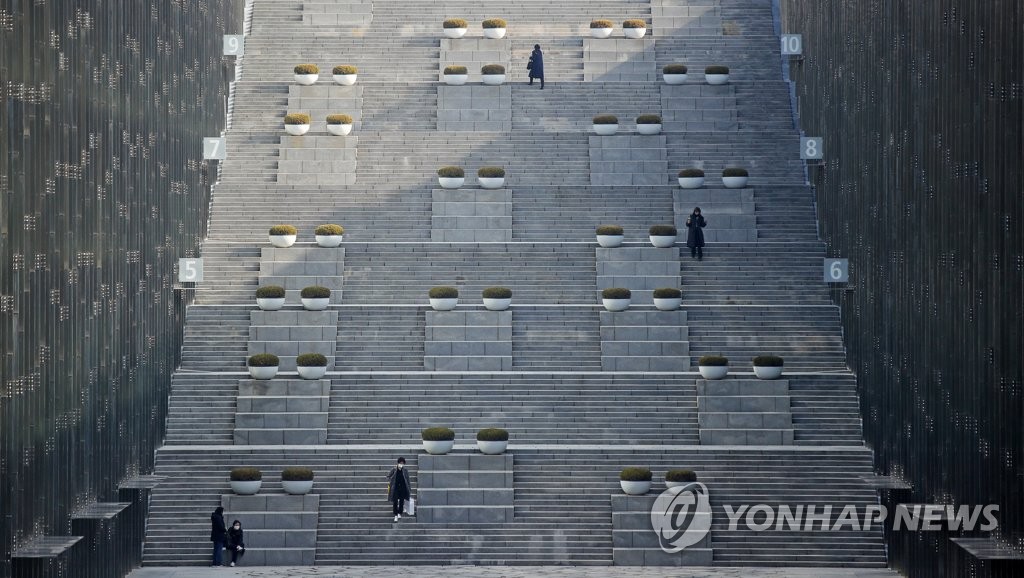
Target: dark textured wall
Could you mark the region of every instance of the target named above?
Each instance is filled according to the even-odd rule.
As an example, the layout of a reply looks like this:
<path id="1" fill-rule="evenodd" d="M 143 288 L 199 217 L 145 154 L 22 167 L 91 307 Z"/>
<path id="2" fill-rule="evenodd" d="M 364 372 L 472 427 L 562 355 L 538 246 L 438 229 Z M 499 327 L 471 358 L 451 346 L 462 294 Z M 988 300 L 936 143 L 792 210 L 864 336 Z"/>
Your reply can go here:
<path id="1" fill-rule="evenodd" d="M 233 69 L 221 55 L 223 33 L 241 33 L 242 0 L 0 0 L 0 215 L 0 576 L 12 573 L 11 550 L 38 535 L 72 535 L 71 515 L 91 503 L 117 501 L 119 481 L 151 471 L 154 452 L 162 437 L 170 374 L 179 356 L 184 298 L 174 290 L 176 259 L 194 253 L 205 230 L 211 175 L 201 153 L 201 137 L 218 135 L 225 122 L 225 94 Z M 77 552 L 73 572 L 63 563 L 46 572 L 63 575 L 110 575 L 109 545 L 91 545 L 92 551 Z M 109 540 L 118 556 L 137 561 L 142 549 L 126 522 L 111 524 Z"/>
<path id="2" fill-rule="evenodd" d="M 1024 6 L 1019 0 L 852 1 L 846 0 L 781 0 L 782 31 L 804 35 L 805 61 L 791 65 L 803 131 L 825 137 L 826 166 L 812 169 L 822 233 L 831 255 L 851 258 L 851 292 L 838 294 L 851 363 L 858 376 L 866 435 L 876 454 L 877 472 L 904 478 L 915 487 L 911 493 L 885 495 L 889 507 L 898 502 L 1000 504 L 1001 538 L 1023 552 L 1024 426 L 1022 422 L 1022 316 L 1024 312 L 1024 198 L 1022 129 L 1024 94 Z M 910 576 L 1009 576 L 1021 570 L 1005 563 L 980 563 L 949 542 L 949 531 L 889 534 L 890 564 Z"/>

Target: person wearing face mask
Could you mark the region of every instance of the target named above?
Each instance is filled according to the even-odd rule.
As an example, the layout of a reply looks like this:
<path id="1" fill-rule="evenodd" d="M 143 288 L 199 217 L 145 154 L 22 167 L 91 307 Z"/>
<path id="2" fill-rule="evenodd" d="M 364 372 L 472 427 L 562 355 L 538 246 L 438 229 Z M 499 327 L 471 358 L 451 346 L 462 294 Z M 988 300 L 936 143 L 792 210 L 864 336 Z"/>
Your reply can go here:
<path id="1" fill-rule="evenodd" d="M 236 563 L 245 553 L 245 549 L 243 531 L 239 520 L 235 520 L 227 532 L 228 538 L 228 547 L 231 554 L 231 559 L 230 566 L 234 567 Z"/>
<path id="2" fill-rule="evenodd" d="M 391 469 L 387 476 L 388 482 L 388 500 L 393 504 L 393 513 L 395 522 L 399 521 L 405 501 L 411 497 L 411 485 L 409 479 L 408 470 L 404 468 L 406 461 L 404 457 L 399 457 L 397 461 L 396 466 Z"/>
<path id="3" fill-rule="evenodd" d="M 211 534 L 210 539 L 213 543 L 213 555 L 212 566 L 223 566 L 222 555 L 227 538 L 227 535 L 223 513 L 225 508 L 218 506 L 211 515 Z"/>
<path id="4" fill-rule="evenodd" d="M 687 240 L 686 244 L 691 250 L 691 258 L 695 257 L 700 261 L 703 257 L 703 248 L 705 245 L 704 235 L 702 230 L 707 224 L 703 216 L 699 207 L 695 207 L 685 223 L 688 230 Z"/>

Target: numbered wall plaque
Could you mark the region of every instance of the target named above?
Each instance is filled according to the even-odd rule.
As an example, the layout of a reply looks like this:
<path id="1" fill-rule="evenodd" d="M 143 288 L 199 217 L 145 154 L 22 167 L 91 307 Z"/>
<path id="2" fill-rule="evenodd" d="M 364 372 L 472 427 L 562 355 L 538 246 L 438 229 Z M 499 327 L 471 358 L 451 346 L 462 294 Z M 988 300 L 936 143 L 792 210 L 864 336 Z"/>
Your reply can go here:
<path id="1" fill-rule="evenodd" d="M 226 56 L 242 56 L 244 53 L 244 35 L 224 35 L 223 40 L 223 54 Z"/>
<path id="2" fill-rule="evenodd" d="M 203 139 L 203 156 L 204 160 L 224 160 L 226 157 L 226 148 L 225 139 L 221 137 L 208 137 Z"/>
<path id="3" fill-rule="evenodd" d="M 784 34 L 780 36 L 781 46 L 781 54 L 785 56 L 792 55 L 802 55 L 802 35 L 798 34 Z"/>
<path id="4" fill-rule="evenodd" d="M 823 159 L 823 137 L 801 137 L 800 144 L 801 149 L 800 156 L 801 160 L 818 160 Z"/>
<path id="5" fill-rule="evenodd" d="M 824 282 L 829 283 L 843 283 L 848 282 L 849 274 L 849 266 L 848 259 L 842 258 L 824 258 Z"/>
<path id="6" fill-rule="evenodd" d="M 202 258 L 179 258 L 179 282 L 197 283 L 203 281 L 204 267 Z"/>

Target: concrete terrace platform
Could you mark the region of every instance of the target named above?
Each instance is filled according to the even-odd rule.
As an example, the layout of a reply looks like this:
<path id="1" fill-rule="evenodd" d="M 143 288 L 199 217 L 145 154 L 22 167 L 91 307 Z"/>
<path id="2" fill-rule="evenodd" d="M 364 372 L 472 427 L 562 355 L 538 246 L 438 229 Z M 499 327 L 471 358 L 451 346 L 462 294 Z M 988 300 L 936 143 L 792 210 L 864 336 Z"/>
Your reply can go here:
<path id="1" fill-rule="evenodd" d="M 271 567 L 197 568 L 155 567 L 141 568 L 129 574 L 129 578 L 204 578 L 208 576 L 268 578 L 306 576 L 340 578 L 381 578 L 442 576 L 460 578 L 482 577 L 525 578 L 540 576 L 559 578 L 602 578 L 612 575 L 623 578 L 660 578 L 664 577 L 683 578 L 893 578 L 901 575 L 888 569 L 777 568 L 667 568 L 663 569 L 616 567 L 613 573 L 606 567 L 522 566 L 397 566 L 357 566 Z"/>

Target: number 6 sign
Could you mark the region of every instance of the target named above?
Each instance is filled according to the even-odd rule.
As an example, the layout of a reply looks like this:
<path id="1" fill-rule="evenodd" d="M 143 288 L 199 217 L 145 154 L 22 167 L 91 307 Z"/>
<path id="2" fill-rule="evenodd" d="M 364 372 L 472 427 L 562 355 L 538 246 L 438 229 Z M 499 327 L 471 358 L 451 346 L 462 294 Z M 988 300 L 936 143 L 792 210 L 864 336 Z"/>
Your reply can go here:
<path id="1" fill-rule="evenodd" d="M 849 274 L 849 268 L 848 259 L 830 258 L 824 258 L 824 283 L 844 283 L 848 282 Z"/>

